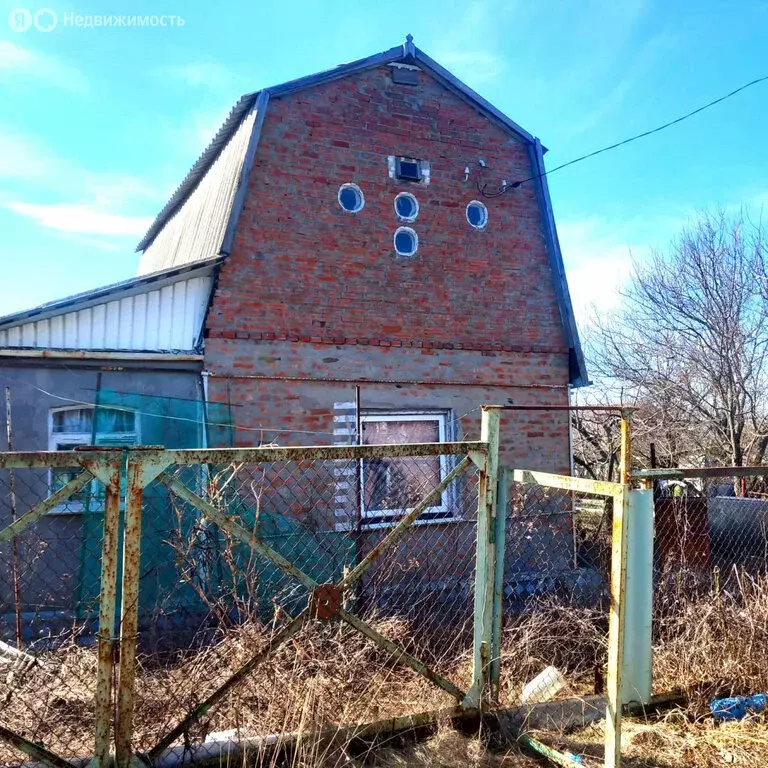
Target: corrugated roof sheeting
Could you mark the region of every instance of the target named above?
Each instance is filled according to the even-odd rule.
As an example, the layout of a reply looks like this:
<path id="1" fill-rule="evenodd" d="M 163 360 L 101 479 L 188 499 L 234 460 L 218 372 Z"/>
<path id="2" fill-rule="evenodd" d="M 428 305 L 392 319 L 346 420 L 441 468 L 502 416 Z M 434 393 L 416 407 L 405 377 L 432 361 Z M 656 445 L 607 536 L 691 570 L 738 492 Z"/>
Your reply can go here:
<path id="1" fill-rule="evenodd" d="M 0 348 L 40 348 L 96 350 L 163 351 L 194 351 L 204 319 L 214 276 L 210 274 L 175 281 L 156 288 L 99 303 L 12 326 L 0 330 Z"/>
<path id="2" fill-rule="evenodd" d="M 141 257 L 138 271 L 140 275 L 217 256 L 224 237 L 256 116 L 256 111 L 253 107 L 241 121 L 239 126 L 227 139 L 226 134 L 218 136 L 210 149 L 218 142 L 218 155 L 190 193 L 183 204 L 162 228 Z"/>

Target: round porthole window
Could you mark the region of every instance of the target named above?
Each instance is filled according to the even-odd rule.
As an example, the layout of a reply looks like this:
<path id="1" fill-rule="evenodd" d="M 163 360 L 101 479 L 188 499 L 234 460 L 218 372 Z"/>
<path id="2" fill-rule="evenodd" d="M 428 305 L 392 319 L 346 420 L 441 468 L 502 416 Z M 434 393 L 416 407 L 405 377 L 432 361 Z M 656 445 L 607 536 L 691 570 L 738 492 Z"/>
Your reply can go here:
<path id="1" fill-rule="evenodd" d="M 476 229 L 482 229 L 488 224 L 488 212 L 486 207 L 482 202 L 476 201 L 471 201 L 466 208 L 466 217 L 469 224 Z"/>
<path id="2" fill-rule="evenodd" d="M 340 206 L 346 211 L 353 213 L 359 212 L 363 208 L 365 203 L 362 191 L 356 184 L 348 183 L 342 185 L 339 190 L 338 199 Z"/>
<path id="3" fill-rule="evenodd" d="M 419 205 L 415 196 L 408 192 L 402 192 L 396 196 L 394 204 L 395 211 L 399 219 L 410 222 L 415 220 L 419 211 Z"/>
<path id="4" fill-rule="evenodd" d="M 415 231 L 408 227 L 401 227 L 396 230 L 394 237 L 394 246 L 397 254 L 403 256 L 411 256 L 416 253 L 418 246 L 418 237 Z"/>

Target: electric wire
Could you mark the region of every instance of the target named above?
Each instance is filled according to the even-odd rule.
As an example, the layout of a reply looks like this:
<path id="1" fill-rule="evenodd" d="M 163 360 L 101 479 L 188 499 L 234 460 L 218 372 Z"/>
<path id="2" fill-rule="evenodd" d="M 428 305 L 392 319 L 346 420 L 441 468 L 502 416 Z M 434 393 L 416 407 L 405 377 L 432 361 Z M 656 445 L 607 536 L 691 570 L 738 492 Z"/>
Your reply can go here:
<path id="1" fill-rule="evenodd" d="M 528 182 L 542 178 L 565 168 L 601 154 L 621 147 L 640 139 L 662 131 L 710 108 L 757 84 L 768 81 L 768 75 L 755 79 L 677 118 L 656 127 L 568 161 L 549 170 L 512 183 L 507 185 L 502 185 L 496 192 L 487 192 L 487 183 L 482 186 L 478 180 L 477 185 L 478 192 L 487 198 L 499 197 L 511 189 L 515 189 Z"/>

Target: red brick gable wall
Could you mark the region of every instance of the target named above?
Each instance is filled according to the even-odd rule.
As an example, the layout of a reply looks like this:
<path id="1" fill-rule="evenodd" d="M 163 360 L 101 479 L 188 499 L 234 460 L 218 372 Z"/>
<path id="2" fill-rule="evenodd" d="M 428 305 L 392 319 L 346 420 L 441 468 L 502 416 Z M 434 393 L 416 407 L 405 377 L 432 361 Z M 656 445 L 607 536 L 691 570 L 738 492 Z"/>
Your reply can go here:
<path id="1" fill-rule="evenodd" d="M 418 87 L 393 84 L 387 66 L 270 101 L 232 253 L 222 267 L 207 329 L 210 337 L 450 348 L 564 352 L 564 338 L 545 247 L 535 189 L 531 184 L 493 199 L 480 198 L 475 185 L 479 181 L 494 189 L 503 178 L 511 181 L 531 175 L 528 148 L 422 71 Z M 404 189 L 415 193 L 421 208 L 413 227 L 419 237 L 419 252 L 411 260 L 395 256 L 392 237 L 399 223 L 393 208 L 395 195 Z M 400 183 L 388 177 L 387 155 L 413 156 L 430 162 L 430 185 Z M 340 184 L 356 182 L 365 194 L 365 208 L 357 215 L 343 211 L 336 200 Z M 465 207 L 473 198 L 485 201 L 490 219 L 485 231 L 476 231 L 466 222 Z M 472 169 L 469 181 L 464 183 L 464 167 Z M 478 158 L 484 159 L 488 169 L 479 169 Z"/>

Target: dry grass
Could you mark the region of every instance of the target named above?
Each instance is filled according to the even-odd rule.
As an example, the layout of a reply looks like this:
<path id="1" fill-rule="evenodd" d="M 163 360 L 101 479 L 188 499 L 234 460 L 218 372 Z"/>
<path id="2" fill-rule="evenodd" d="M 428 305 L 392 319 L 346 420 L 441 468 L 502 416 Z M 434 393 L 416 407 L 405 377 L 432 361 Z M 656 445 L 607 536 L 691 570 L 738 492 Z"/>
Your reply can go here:
<path id="1" fill-rule="evenodd" d="M 768 725 L 762 717 L 748 721 L 717 724 L 710 718 L 696 718 L 691 712 L 676 710 L 661 718 L 653 720 L 625 719 L 622 730 L 622 764 L 627 768 L 713 768 L 728 765 L 762 768 L 768 763 Z M 584 755 L 585 766 L 599 766 L 602 760 L 604 732 L 603 723 L 598 723 L 570 735 L 554 738 L 548 733 L 547 738 L 557 747 Z"/>
<path id="2" fill-rule="evenodd" d="M 768 579 L 753 579 L 739 573 L 717 595 L 692 591 L 687 599 L 676 589 L 658 596 L 655 630 L 654 674 L 656 691 L 684 688 L 694 692 L 689 709 L 653 722 L 628 720 L 622 736 L 628 766 L 768 765 L 768 729 L 762 720 L 717 726 L 707 714 L 706 704 L 713 696 L 768 690 Z M 453 700 L 407 667 L 392 664 L 390 658 L 353 630 L 333 623 L 306 626 L 189 731 L 190 744 L 199 744 L 218 732 L 235 731 L 236 737 L 301 731 L 448 707 Z M 89 755 L 92 749 L 95 649 L 72 643 L 38 656 L 38 664 L 19 678 L 0 681 L 0 718 L 19 732 L 61 755 Z M 606 618 L 604 612 L 560 604 L 553 600 L 541 602 L 505 625 L 502 662 L 502 703 L 515 704 L 523 683 L 552 663 L 565 673 L 570 685 L 563 695 L 591 694 L 596 670 L 602 670 L 606 652 Z M 269 638 L 268 627 L 254 623 L 231 629 L 209 645 L 171 657 L 146 653 L 139 660 L 134 746 L 146 750 L 196 704 L 223 682 Z M 524 766 L 538 764 L 515 749 L 498 755 L 478 741 L 443 728 L 434 738 L 409 748 L 379 747 L 374 754 L 357 756 L 337 745 L 332 750 L 305 743 L 290 768 L 355 768 L 363 766 Z M 404 620 L 390 619 L 373 622 L 382 634 L 412 650 L 462 688 L 468 684 L 471 662 L 465 632 L 456 632 L 453 646 L 414 641 L 414 633 Z M 572 735 L 543 735 L 543 741 L 586 755 L 586 764 L 598 764 L 602 748 L 602 728 L 599 724 Z M 19 762 L 19 754 L 0 747 L 1 763 Z"/>

